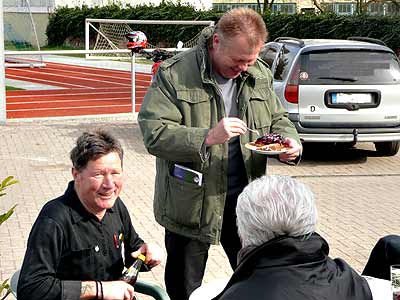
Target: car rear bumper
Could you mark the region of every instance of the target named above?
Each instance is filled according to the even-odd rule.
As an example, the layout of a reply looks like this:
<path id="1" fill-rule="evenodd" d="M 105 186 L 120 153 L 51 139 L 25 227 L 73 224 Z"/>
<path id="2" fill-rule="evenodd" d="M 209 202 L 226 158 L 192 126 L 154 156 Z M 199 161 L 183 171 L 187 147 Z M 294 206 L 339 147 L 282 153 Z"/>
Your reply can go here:
<path id="1" fill-rule="evenodd" d="M 400 140 L 400 134 L 358 134 L 356 138 L 353 134 L 309 134 L 299 133 L 300 139 L 305 142 L 379 142 L 396 141 Z"/>
<path id="2" fill-rule="evenodd" d="M 400 140 L 400 127 L 382 128 L 355 128 L 357 127 L 349 128 L 307 128 L 303 127 L 297 122 L 293 122 L 297 130 L 302 141 L 307 142 L 374 142 L 395 141 Z"/>

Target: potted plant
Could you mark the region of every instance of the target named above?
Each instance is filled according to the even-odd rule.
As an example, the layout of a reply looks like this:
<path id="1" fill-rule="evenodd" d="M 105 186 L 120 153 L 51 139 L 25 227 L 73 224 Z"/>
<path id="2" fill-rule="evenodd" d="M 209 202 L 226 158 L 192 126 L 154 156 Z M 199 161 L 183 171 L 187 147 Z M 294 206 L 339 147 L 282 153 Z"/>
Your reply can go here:
<path id="1" fill-rule="evenodd" d="M 0 197 L 4 196 L 7 194 L 5 192 L 6 188 L 14 184 L 18 183 L 19 182 L 13 178 L 15 177 L 11 176 L 9 176 L 0 182 Z M 8 279 L 6 279 L 1 283 L 0 284 L 0 300 L 4 300 L 11 292 L 10 286 L 8 282 Z M 3 214 L 0 215 L 0 225 L 8 219 L 14 212 L 16 205 L 15 205 Z"/>

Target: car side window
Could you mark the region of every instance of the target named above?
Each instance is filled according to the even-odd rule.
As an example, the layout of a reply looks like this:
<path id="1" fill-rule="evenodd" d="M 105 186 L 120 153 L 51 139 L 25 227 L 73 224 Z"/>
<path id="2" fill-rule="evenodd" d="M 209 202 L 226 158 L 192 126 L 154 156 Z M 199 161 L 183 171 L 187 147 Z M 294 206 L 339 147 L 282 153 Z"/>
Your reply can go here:
<path id="1" fill-rule="evenodd" d="M 277 53 L 277 49 L 276 49 L 272 47 L 266 47 L 260 52 L 260 56 L 268 65 L 271 70 Z"/>
<path id="2" fill-rule="evenodd" d="M 277 80 L 283 80 L 286 76 L 289 70 L 289 62 L 291 62 L 292 61 L 294 56 L 285 45 L 283 45 L 278 56 L 277 61 L 277 62 L 274 74 L 274 79 Z"/>

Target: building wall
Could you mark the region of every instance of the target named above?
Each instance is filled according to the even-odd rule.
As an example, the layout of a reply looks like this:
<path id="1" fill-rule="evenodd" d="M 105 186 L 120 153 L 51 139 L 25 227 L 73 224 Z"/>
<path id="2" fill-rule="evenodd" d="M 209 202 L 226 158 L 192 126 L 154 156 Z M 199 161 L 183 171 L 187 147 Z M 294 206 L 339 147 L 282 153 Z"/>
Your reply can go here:
<path id="1" fill-rule="evenodd" d="M 292 9 L 288 10 L 287 5 L 291 4 L 296 7 L 296 12 L 299 13 L 309 11 L 319 11 L 314 5 L 312 0 L 276 0 L 273 5 L 274 5 L 273 13 L 274 12 L 294 13 Z M 356 9 L 357 1 L 353 0 L 320 0 L 319 4 L 329 4 L 330 10 L 340 15 L 352 15 Z M 371 15 L 398 15 L 400 11 L 395 5 L 389 1 L 385 3 L 374 3 L 371 1 L 367 13 Z M 213 6 L 218 9 L 222 7 L 229 8 L 237 7 L 238 6 L 257 7 L 257 0 L 213 0 Z M 262 0 L 259 1 L 262 5 Z M 286 5 L 286 10 L 284 7 Z"/>
<path id="2" fill-rule="evenodd" d="M 313 10 L 314 6 L 312 0 L 278 0 L 280 1 L 275 1 L 274 4 L 277 7 L 283 5 L 283 6 L 288 5 L 292 5 L 297 10 L 293 12 L 301 12 L 301 9 L 308 8 L 312 8 Z M 239 6 L 245 6 L 254 8 L 257 7 L 257 0 L 214 0 L 213 5 L 214 7 L 218 7 L 218 5 L 227 5 L 231 7 L 229 8 L 233 8 Z M 263 4 L 263 0 L 260 0 L 261 5 Z"/>
<path id="3" fill-rule="evenodd" d="M 5 41 L 11 41 L 12 43 L 19 42 L 23 41 L 29 43 L 35 47 L 36 47 L 38 41 L 40 47 L 47 46 L 47 39 L 46 30 L 48 23 L 49 18 L 49 14 L 45 13 L 36 13 L 32 14 L 33 21 L 35 24 L 37 35 L 37 42 L 33 30 L 31 20 L 29 14 L 25 13 L 4 12 L 4 26 L 5 30 L 4 35 Z"/>

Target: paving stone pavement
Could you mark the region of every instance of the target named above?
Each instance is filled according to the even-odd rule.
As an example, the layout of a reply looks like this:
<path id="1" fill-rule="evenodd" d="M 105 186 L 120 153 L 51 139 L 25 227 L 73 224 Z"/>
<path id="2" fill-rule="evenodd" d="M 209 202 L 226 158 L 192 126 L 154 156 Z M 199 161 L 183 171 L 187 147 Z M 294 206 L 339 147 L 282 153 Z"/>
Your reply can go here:
<path id="1" fill-rule="evenodd" d="M 155 160 L 144 148 L 135 115 L 128 114 L 100 117 L 40 119 L 30 120 L 11 120 L 0 126 L 0 180 L 12 174 L 20 183 L 9 188 L 6 196 L 0 198 L 0 215 L 14 204 L 18 204 L 16 211 L 11 218 L 0 226 L 0 282 L 11 277 L 12 273 L 20 267 L 24 254 L 29 231 L 41 207 L 49 200 L 63 193 L 67 183 L 71 178 L 69 152 L 73 146 L 77 137 L 85 130 L 103 128 L 108 130 L 120 139 L 125 150 L 124 167 L 124 186 L 121 196 L 130 211 L 134 226 L 144 240 L 155 242 L 164 249 L 163 241 L 164 237 L 163 228 L 155 222 L 152 211 L 152 200 L 154 188 Z M 399 233 L 400 219 L 397 214 L 400 185 L 400 156 L 388 157 L 377 157 L 370 143 L 356 145 L 355 149 L 335 149 L 327 147 L 307 147 L 302 161 L 299 166 L 293 167 L 281 164 L 271 159 L 267 169 L 268 174 L 285 174 L 294 176 L 311 187 L 315 194 L 319 212 L 319 224 L 318 231 L 329 241 L 331 248 L 331 256 L 345 258 L 356 270 L 361 271 L 375 242 L 381 236 L 391 233 Z M 211 246 L 204 282 L 228 276 L 232 273 L 225 255 L 220 246 Z M 141 278 L 164 286 L 163 279 L 164 264 L 150 272 L 141 274 Z"/>

